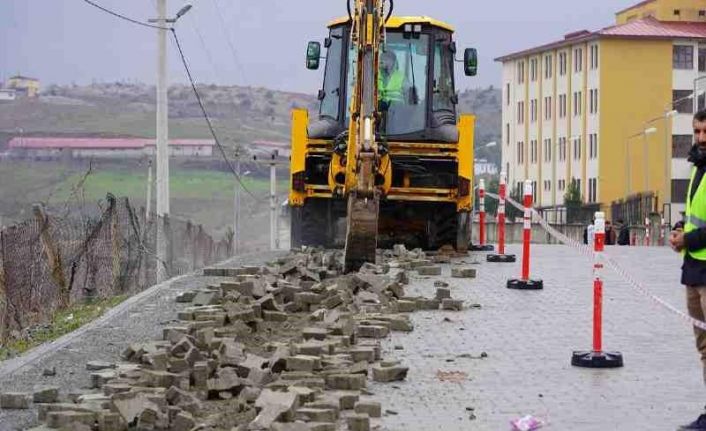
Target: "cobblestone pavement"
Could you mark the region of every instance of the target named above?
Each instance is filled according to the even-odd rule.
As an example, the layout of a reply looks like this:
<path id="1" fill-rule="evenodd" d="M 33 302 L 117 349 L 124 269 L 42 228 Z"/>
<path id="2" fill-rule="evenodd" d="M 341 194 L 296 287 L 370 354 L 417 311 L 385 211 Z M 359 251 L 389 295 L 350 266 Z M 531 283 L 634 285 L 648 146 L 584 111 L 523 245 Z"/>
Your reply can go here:
<path id="1" fill-rule="evenodd" d="M 90 387 L 90 372 L 85 369 L 86 362 L 95 360 L 111 362 L 120 362 L 120 353 L 131 343 L 161 339 L 162 328 L 176 321 L 178 311 L 191 304 L 175 303 L 176 295 L 186 290 L 202 288 L 211 283 L 218 282 L 220 278 L 189 275 L 165 283 L 103 324 L 92 327 L 84 334 L 58 350 L 47 353 L 37 360 L 20 368 L 2 378 L 4 362 L 0 362 L 0 391 L 31 391 L 34 387 L 46 385 L 59 386 L 63 394 L 76 390 L 86 389 Z M 0 431 L 20 430 L 37 424 L 36 410 L 0 410 Z M 262 264 L 282 253 L 264 252 L 246 255 L 229 260 L 224 266 L 240 264 Z M 45 368 L 56 368 L 56 376 L 50 377 L 42 375 Z"/>
<path id="2" fill-rule="evenodd" d="M 706 403 L 705 391 L 691 328 L 680 319 L 639 294 L 610 270 L 604 270 L 604 349 L 622 351 L 626 363 L 622 369 L 594 370 L 571 367 L 570 362 L 572 350 L 590 350 L 592 338 L 592 262 L 564 245 L 533 245 L 532 276 L 544 279 L 544 291 L 516 291 L 505 288 L 506 279 L 519 276 L 521 255 L 520 246 L 511 246 L 508 252 L 517 253 L 518 264 L 487 264 L 482 254 L 476 254 L 478 277 L 472 281 L 450 278 L 450 268 L 444 268 L 444 279 L 453 287 L 451 296 L 482 305 L 480 309 L 469 308 L 461 312 L 419 312 L 412 315 L 416 330 L 408 334 L 395 333 L 385 345 L 386 353 L 411 366 L 407 381 L 394 385 L 373 384 L 370 388 L 391 412 L 384 416 L 382 430 L 510 430 L 510 419 L 532 414 L 548 420 L 547 430 L 670 430 L 695 418 Z M 609 247 L 607 252 L 654 293 L 685 311 L 684 288 L 678 284 L 681 258 L 667 248 Z M 413 278 L 409 294 L 434 295 L 433 279 Z M 459 383 L 438 380 L 437 371 L 458 371 L 467 373 L 468 379 Z M 489 355 L 484 359 L 476 359 L 483 351 Z"/>

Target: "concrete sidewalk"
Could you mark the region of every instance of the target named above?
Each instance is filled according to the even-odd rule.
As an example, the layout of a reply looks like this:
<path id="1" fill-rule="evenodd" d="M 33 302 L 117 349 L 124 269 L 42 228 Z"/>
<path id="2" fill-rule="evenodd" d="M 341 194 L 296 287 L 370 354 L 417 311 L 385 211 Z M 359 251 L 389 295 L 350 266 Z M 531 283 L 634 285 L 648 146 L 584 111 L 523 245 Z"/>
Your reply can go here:
<path id="1" fill-rule="evenodd" d="M 471 281 L 450 278 L 450 268 L 444 268 L 443 279 L 452 285 L 452 296 L 483 305 L 481 309 L 467 309 L 460 313 L 418 312 L 411 316 L 417 328 L 410 334 L 394 333 L 385 346 L 388 353 L 412 367 L 407 381 L 394 385 L 372 385 L 371 389 L 394 414 L 388 414 L 383 421 L 385 430 L 510 430 L 510 419 L 532 414 L 549 420 L 547 430 L 669 430 L 693 420 L 702 411 L 706 398 L 691 328 L 680 319 L 639 294 L 609 270 L 605 269 L 604 326 L 604 349 L 622 351 L 626 364 L 622 369 L 594 370 L 571 367 L 572 350 L 590 350 L 592 337 L 592 261 L 565 246 L 533 245 L 532 276 L 542 278 L 545 284 L 544 291 L 514 291 L 505 288 L 506 279 L 520 274 L 521 249 L 511 245 L 509 252 L 518 254 L 517 264 L 490 264 L 479 253 L 478 278 Z M 679 285 L 681 258 L 667 248 L 609 247 L 607 252 L 654 293 L 685 311 L 684 288 Z M 434 295 L 433 280 L 413 276 L 409 294 Z M 437 371 L 467 373 L 468 379 L 459 383 L 438 380 Z M 482 352 L 487 352 L 488 358 L 476 360 Z"/>

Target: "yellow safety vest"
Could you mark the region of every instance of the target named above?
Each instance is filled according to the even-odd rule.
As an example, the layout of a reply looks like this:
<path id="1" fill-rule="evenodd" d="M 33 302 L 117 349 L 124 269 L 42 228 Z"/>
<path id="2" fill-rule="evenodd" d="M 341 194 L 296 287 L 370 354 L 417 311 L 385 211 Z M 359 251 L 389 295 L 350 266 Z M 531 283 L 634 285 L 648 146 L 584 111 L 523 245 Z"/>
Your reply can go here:
<path id="1" fill-rule="evenodd" d="M 691 198 L 693 182 L 698 168 L 694 167 L 692 171 L 686 199 L 686 219 L 684 228 L 684 232 L 688 233 L 702 227 L 706 227 L 706 175 L 701 181 L 694 195 L 694 202 Z M 706 248 L 694 251 L 686 251 L 689 255 L 698 260 L 706 261 Z"/>
<path id="2" fill-rule="evenodd" d="M 382 71 L 378 75 L 378 81 L 379 99 L 383 101 L 392 102 L 403 102 L 403 91 L 404 75 L 401 71 L 397 70 L 391 74 L 386 84 L 384 83 Z"/>

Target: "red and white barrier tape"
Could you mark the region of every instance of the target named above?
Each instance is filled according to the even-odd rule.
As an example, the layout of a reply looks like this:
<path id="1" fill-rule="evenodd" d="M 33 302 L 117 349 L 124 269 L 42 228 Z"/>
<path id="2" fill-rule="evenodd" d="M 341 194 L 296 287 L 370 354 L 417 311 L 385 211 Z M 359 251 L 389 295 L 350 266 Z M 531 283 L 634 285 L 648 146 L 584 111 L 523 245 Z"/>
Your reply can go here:
<path id="1" fill-rule="evenodd" d="M 653 294 L 639 282 L 635 279 L 615 261 L 604 253 L 599 253 L 599 257 L 614 271 L 620 276 L 633 288 L 643 295 L 657 304 L 662 306 L 685 321 L 698 328 L 706 331 L 706 322 L 695 319 L 682 311 L 676 308 L 661 298 Z M 594 257 L 594 252 L 593 248 L 572 239 L 554 228 L 532 207 L 532 212 L 540 225 L 552 236 L 562 243 L 575 249 L 586 256 Z M 509 197 L 505 200 L 519 210 L 524 211 L 525 207 Z M 499 200 L 499 195 L 486 191 L 486 196 Z"/>

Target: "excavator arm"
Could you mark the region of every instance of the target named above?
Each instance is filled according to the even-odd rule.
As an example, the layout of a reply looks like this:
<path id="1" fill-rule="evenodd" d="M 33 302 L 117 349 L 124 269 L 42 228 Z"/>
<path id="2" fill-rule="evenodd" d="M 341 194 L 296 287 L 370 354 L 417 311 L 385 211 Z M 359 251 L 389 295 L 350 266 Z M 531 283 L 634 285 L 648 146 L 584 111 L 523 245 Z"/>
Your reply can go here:
<path id="1" fill-rule="evenodd" d="M 365 262 L 375 262 L 377 242 L 379 207 L 384 175 L 380 173 L 382 165 L 390 162 L 385 157 L 385 150 L 379 141 L 377 127 L 380 120 L 378 109 L 378 68 L 380 52 L 385 43 L 385 0 L 354 0 L 354 8 L 348 3 L 351 21 L 351 53 L 354 57 L 353 91 L 350 97 L 350 119 L 346 159 L 346 179 L 343 191 L 348 200 L 347 205 L 347 221 L 344 264 L 346 271 L 357 270 Z"/>

